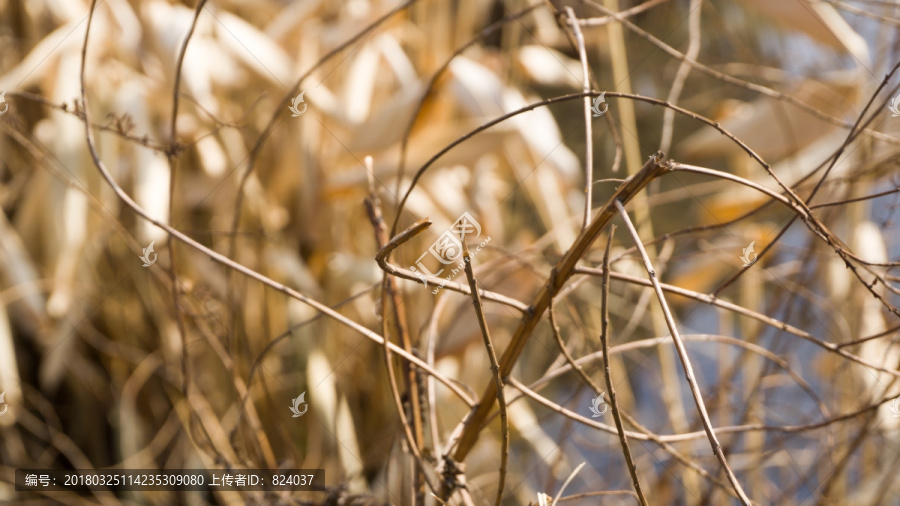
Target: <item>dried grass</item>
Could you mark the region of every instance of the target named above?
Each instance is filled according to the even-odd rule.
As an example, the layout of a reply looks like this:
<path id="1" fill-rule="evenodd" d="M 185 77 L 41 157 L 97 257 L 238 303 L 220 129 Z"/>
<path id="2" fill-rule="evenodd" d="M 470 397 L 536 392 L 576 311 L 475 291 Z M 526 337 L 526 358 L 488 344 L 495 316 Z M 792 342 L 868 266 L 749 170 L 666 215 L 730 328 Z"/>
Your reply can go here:
<path id="1" fill-rule="evenodd" d="M 883 1 L 629 2 L 347 1 L 173 3 L 168 1 L 0 2 L 0 111 L 0 230 L 0 412 L 0 502 L 83 504 L 538 504 L 724 504 L 893 504 L 900 491 L 900 402 L 900 296 L 897 225 L 900 122 L 888 109 L 898 91 L 897 6 Z M 324 468 L 327 489 L 313 492 L 20 492 L 12 486 L 15 469 Z M 478 222 L 479 237 L 463 236 L 472 265 L 422 264 L 442 277 L 427 276 L 417 261 L 466 212 Z M 603 388 L 614 412 L 593 418 L 589 409 Z M 604 91 L 609 108 L 603 119 L 591 116 L 590 102 Z M 304 391 L 309 411 L 293 418 L 290 402 Z M 757 245 L 753 265 L 742 266 L 741 251 L 752 240 Z M 306 111 L 293 118 L 287 106 L 302 91 Z M 148 268 L 138 258 L 153 240 L 157 257 Z M 610 223 L 632 230 L 606 240 Z M 670 158 L 650 157 L 662 145 Z"/>

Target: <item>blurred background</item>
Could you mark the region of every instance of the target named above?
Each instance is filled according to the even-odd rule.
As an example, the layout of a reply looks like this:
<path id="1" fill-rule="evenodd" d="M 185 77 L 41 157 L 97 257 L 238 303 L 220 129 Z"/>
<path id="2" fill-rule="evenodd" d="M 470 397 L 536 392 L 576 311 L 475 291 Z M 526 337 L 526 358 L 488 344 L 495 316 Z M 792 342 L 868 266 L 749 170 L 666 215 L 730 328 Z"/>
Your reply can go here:
<path id="1" fill-rule="evenodd" d="M 900 77 L 889 73 L 900 60 L 900 8 L 895 1 L 607 0 L 209 1 L 105 0 L 95 7 L 83 80 L 96 150 L 114 180 L 147 215 L 248 268 L 334 309 L 344 321 L 224 265 L 152 224 L 119 198 L 94 164 L 86 139 L 80 75 L 90 1 L 0 0 L 0 412 L 0 502 L 19 504 L 410 504 L 440 504 L 420 481 L 393 397 L 382 347 L 347 324 L 352 321 L 404 347 L 394 322 L 401 314 L 412 351 L 476 400 L 493 379 L 470 296 L 393 277 L 402 310 L 392 303 L 374 254 L 381 248 L 363 202 L 375 188 L 389 236 L 428 216 L 434 225 L 393 252 L 391 264 L 467 283 L 428 249 L 466 212 L 480 227 L 469 243 L 478 285 L 529 305 L 580 232 L 587 195 L 594 211 L 658 149 L 674 160 L 732 174 L 784 194 L 776 180 L 732 138 L 752 149 L 842 243 L 836 248 L 815 235 L 791 209 L 758 191 L 721 178 L 676 171 L 655 180 L 628 206 L 660 280 L 681 290 L 666 294 L 730 465 L 750 498 L 757 504 L 898 504 L 900 463 L 900 345 L 897 277 L 900 131 Z M 610 370 L 620 409 L 658 440 L 629 440 L 638 476 L 649 504 L 737 504 L 710 447 L 646 272 L 620 217 L 615 219 L 610 294 Z M 601 394 L 570 369 L 545 314 L 510 375 L 559 407 L 614 429 L 603 432 L 508 388 L 510 441 L 503 505 L 538 504 L 538 492 L 575 504 L 637 504 L 611 413 L 592 418 L 592 400 Z M 324 468 L 327 490 L 314 492 L 16 492 L 14 469 L 206 469 L 223 468 Z M 448 440 L 471 408 L 447 387 L 420 374 L 413 388 L 394 353 L 394 377 L 409 419 L 421 403 L 421 459 L 432 484 L 442 484 Z M 596 386 L 606 387 L 600 343 L 601 277 L 581 272 L 553 300 L 558 336 Z M 495 415 L 463 464 L 468 494 L 454 493 L 447 504 L 492 504 L 497 491 L 502 429 Z M 594 96 L 606 90 L 607 113 L 591 119 L 588 141 L 583 97 L 554 100 L 473 133 L 480 125 L 544 100 L 580 93 L 584 87 L 580 38 Z M 485 301 L 484 312 L 498 355 L 505 350 L 523 315 L 512 307 Z M 579 265 L 600 269 L 605 232 Z M 660 105 L 611 94 L 635 94 L 677 104 L 688 115 Z M 303 393 L 309 410 L 295 418 L 291 402 Z M 690 114 L 718 122 L 731 138 Z"/>

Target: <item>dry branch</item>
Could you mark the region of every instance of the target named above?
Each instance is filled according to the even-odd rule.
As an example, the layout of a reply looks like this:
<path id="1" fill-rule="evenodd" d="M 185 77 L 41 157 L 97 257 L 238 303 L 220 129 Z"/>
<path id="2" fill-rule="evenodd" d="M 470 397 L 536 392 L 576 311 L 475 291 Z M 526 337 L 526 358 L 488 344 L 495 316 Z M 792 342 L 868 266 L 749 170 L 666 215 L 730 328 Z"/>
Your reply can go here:
<path id="1" fill-rule="evenodd" d="M 667 303 L 649 258 L 637 233 L 621 201 L 616 200 L 615 204 L 640 252 L 643 262 L 664 313 L 666 322 L 674 342 L 699 413 L 714 453 L 743 504 L 749 506 L 751 501 L 746 495 L 728 463 L 723 450 L 713 429 L 685 347 Z"/>
<path id="2" fill-rule="evenodd" d="M 574 272 L 576 264 L 583 256 L 615 215 L 614 203 L 620 200 L 627 202 L 651 181 L 669 170 L 668 164 L 663 161 L 663 153 L 657 153 L 652 156 L 639 172 L 627 179 L 616 191 L 610 199 L 598 212 L 588 228 L 579 235 L 574 244 L 554 268 L 556 275 L 555 286 L 546 285 L 540 290 L 513 336 L 509 345 L 500 359 L 500 369 L 501 377 L 508 376 L 532 333 L 549 305 L 550 296 L 561 288 Z M 497 393 L 494 383 L 489 383 L 480 400 L 472 417 L 465 426 L 454 455 L 455 461 L 463 461 L 477 440 L 485 420 L 489 414 Z"/>

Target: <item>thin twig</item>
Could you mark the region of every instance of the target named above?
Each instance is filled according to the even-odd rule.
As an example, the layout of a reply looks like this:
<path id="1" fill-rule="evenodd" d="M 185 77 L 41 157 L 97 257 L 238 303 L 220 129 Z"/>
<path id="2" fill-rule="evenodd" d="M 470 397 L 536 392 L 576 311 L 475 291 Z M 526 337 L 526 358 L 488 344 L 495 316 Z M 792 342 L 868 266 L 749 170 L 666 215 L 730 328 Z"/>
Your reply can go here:
<path id="1" fill-rule="evenodd" d="M 624 207 L 620 201 L 616 199 L 615 206 L 623 219 L 638 249 L 664 314 L 666 322 L 674 342 L 705 430 L 713 451 L 744 506 L 750 506 L 750 500 L 746 495 L 728 463 L 723 450 L 714 432 L 698 385 L 687 353 L 649 258 L 635 229 Z"/>
<path id="2" fill-rule="evenodd" d="M 819 339 L 805 331 L 779 320 L 718 298 L 711 294 L 704 294 L 664 283 L 659 283 L 663 290 L 680 295 L 737 313 L 757 320 L 775 329 L 794 335 L 847 359 L 872 369 L 900 377 L 900 371 L 893 370 L 845 351 L 841 348 L 853 343 L 836 344 Z M 617 272 L 611 272 L 610 276 L 615 279 L 645 286 L 653 286 L 650 281 Z M 586 267 L 576 267 L 576 273 L 603 276 L 603 270 Z M 877 335 L 869 338 L 878 337 Z"/>
<path id="3" fill-rule="evenodd" d="M 487 324 L 477 285 L 471 264 L 471 259 L 464 232 L 460 234 L 460 240 L 463 249 L 464 267 L 469 286 L 474 308 L 489 359 L 494 382 L 496 389 L 501 421 L 501 462 L 499 471 L 498 488 L 494 506 L 500 506 L 502 501 L 506 478 L 510 438 L 507 408 L 503 386 L 503 381 L 500 375 L 500 367 Z"/>
<path id="4" fill-rule="evenodd" d="M 692 69 L 686 60 L 696 60 L 699 54 L 701 39 L 701 29 L 700 25 L 701 19 L 702 0 L 690 0 L 688 21 L 689 33 L 689 42 L 687 52 L 685 53 L 686 59 L 681 61 L 675 77 L 672 82 L 667 99 L 669 103 L 677 103 L 681 95 L 686 80 Z M 674 129 L 674 111 L 668 108 L 664 114 L 660 146 L 660 151 L 669 152 Z"/>
<path id="5" fill-rule="evenodd" d="M 891 402 L 890 398 L 877 403 L 864 406 L 854 411 L 834 416 L 826 420 L 802 425 L 783 425 L 749 424 L 730 426 L 717 427 L 718 434 L 737 434 L 758 431 L 789 434 L 794 433 L 801 433 L 827 427 L 834 424 L 852 419 L 878 409 L 881 405 Z M 567 409 L 539 394 L 510 375 L 507 381 L 507 385 L 516 388 L 526 396 L 546 407 L 570 419 L 611 435 L 618 435 L 615 427 L 587 418 L 580 414 Z M 637 432 L 627 430 L 623 431 L 628 438 L 641 441 L 656 441 L 668 443 L 674 443 L 697 440 L 708 436 L 705 430 L 666 435 L 656 435 L 652 438 L 646 429 Z M 643 347 L 661 344 L 661 341 L 668 341 L 668 337 L 652 339 L 642 343 Z M 622 415 L 629 423 L 637 427 L 636 422 L 623 411 Z M 569 370 L 567 365 L 559 370 Z"/>
<path id="6" fill-rule="evenodd" d="M 381 269 L 395 276 L 414 281 L 420 282 L 427 286 L 443 287 L 460 293 L 471 294 L 470 287 L 462 284 L 443 279 L 430 276 L 420 273 L 416 273 L 389 263 L 387 259 L 394 250 L 431 226 L 432 222 L 427 218 L 423 218 L 392 238 L 376 255 L 375 259 Z M 479 288 L 479 296 L 487 300 L 500 303 L 516 309 L 523 313 L 527 312 L 528 308 L 524 303 L 501 294 Z"/>
<path id="7" fill-rule="evenodd" d="M 389 318 L 385 299 L 390 298 L 394 309 L 393 315 L 397 334 L 404 350 L 411 354 L 413 350 L 407 324 L 406 309 L 394 277 L 385 272 L 382 281 L 382 320 L 384 340 L 385 344 L 383 348 L 388 380 L 407 440 L 417 465 L 414 487 L 415 504 L 424 504 L 424 490 L 422 480 L 427 482 L 432 491 L 437 491 L 426 474 L 421 454 L 424 447 L 424 437 L 419 388 L 418 373 L 408 362 L 403 362 L 403 376 L 409 401 L 412 420 L 412 431 L 400 397 L 393 366 L 389 344 L 388 324 Z M 366 209 L 375 233 L 376 243 L 380 250 L 387 242 L 387 228 L 382 216 L 381 203 L 376 191 L 372 169 L 372 156 L 366 156 L 365 161 L 369 178 L 369 196 L 366 200 Z"/>
<path id="8" fill-rule="evenodd" d="M 609 291 L 609 256 L 615 230 L 615 225 L 611 225 L 610 231 L 603 259 L 603 267 L 604 275 L 602 279 L 601 297 L 601 332 L 600 337 L 602 349 L 606 383 L 612 412 L 626 464 L 631 477 L 633 486 L 641 505 L 647 506 L 647 501 L 642 490 L 637 474 L 636 467 L 625 435 L 615 390 L 612 382 L 609 361 L 608 331 L 609 321 L 608 303 Z"/>
<path id="9" fill-rule="evenodd" d="M 648 1 L 628 9 L 619 12 L 618 15 L 624 18 L 628 17 L 632 17 L 669 0 L 648 0 Z M 602 17 L 586 18 L 578 19 L 578 24 L 587 27 L 597 27 L 606 25 L 615 20 L 614 16 L 604 16 Z"/>
<path id="10" fill-rule="evenodd" d="M 721 489 L 726 493 L 736 498 L 737 496 L 730 484 L 707 471 L 693 460 L 680 452 L 674 447 L 668 443 L 662 440 L 655 434 L 625 412 L 622 412 L 622 416 L 639 432 L 647 436 L 649 440 L 657 444 L 665 451 L 677 460 L 700 476 L 706 479 Z"/>
<path id="11" fill-rule="evenodd" d="M 900 187 L 860 197 L 852 198 L 812 205 L 810 206 L 810 210 L 825 207 L 845 205 L 851 203 L 874 199 L 884 196 L 900 192 Z"/>
<path id="12" fill-rule="evenodd" d="M 93 123 L 92 127 L 98 130 L 115 134 L 123 139 L 136 143 L 146 148 L 162 153 L 166 153 L 171 147 L 163 145 L 152 140 L 145 134 L 139 137 L 127 131 L 123 131 L 114 124 L 105 124 Z M 75 107 L 70 107 L 64 102 L 60 104 L 50 100 L 40 95 L 21 91 L 8 91 L 6 96 L 20 98 L 28 100 L 75 117 L 83 121 L 84 117 L 83 112 L 76 100 Z"/>
<path id="13" fill-rule="evenodd" d="M 682 336 L 684 342 L 709 342 L 727 344 L 742 348 L 751 353 L 757 354 L 781 367 L 816 404 L 824 420 L 829 420 L 831 416 L 827 408 L 815 391 L 797 372 L 793 370 L 788 362 L 765 348 L 761 346 L 728 336 L 701 334 L 687 334 Z M 609 352 L 610 356 L 639 349 L 656 347 L 669 341 L 667 337 L 658 337 L 630 342 L 610 348 Z M 548 383 L 573 369 L 571 365 L 562 365 L 557 368 L 548 371 L 540 378 L 532 383 L 529 387 L 537 392 L 544 388 Z M 603 351 L 601 350 L 582 357 L 575 362 L 579 365 L 586 364 L 599 360 L 603 361 Z M 623 416 L 628 423 L 637 427 L 636 423 L 623 412 Z M 733 430 L 726 427 L 719 427 L 718 432 L 722 434 Z M 517 396 L 509 400 L 510 406 L 521 397 Z M 696 436 L 703 436 L 704 432 L 695 432 Z M 784 427 L 777 429 L 770 429 L 780 431 Z"/>
<path id="14" fill-rule="evenodd" d="M 586 95 L 583 100 L 583 109 L 585 125 L 585 139 L 584 188 L 585 200 L 582 230 L 589 226 L 592 200 L 593 160 L 593 144 L 591 98 Z M 590 77 L 584 39 L 572 7 L 565 7 L 577 45 L 582 71 L 583 91 L 588 93 L 591 89 Z"/>
<path id="15" fill-rule="evenodd" d="M 591 497 L 613 496 L 617 495 L 634 496 L 634 492 L 629 490 L 614 490 L 612 491 L 603 491 L 589 492 L 560 497 L 559 502 L 561 503 L 569 501 Z"/>
<path id="16" fill-rule="evenodd" d="M 556 506 L 562 496 L 562 494 L 570 483 L 581 469 L 585 466 L 586 462 L 583 462 L 577 466 L 567 478 L 558 491 L 552 502 L 550 506 Z"/>
<path id="17" fill-rule="evenodd" d="M 568 350 L 562 338 L 560 330 L 556 321 L 554 303 L 555 295 L 551 295 L 548 304 L 548 315 L 553 336 L 567 363 L 571 366 L 572 370 L 576 372 L 586 384 L 592 388 L 596 395 L 601 395 L 601 388 L 584 370 L 574 359 Z M 548 284 L 551 286 L 555 284 L 555 272 L 552 272 Z"/>
<path id="18" fill-rule="evenodd" d="M 789 199 L 749 180 L 720 171 L 686 164 L 672 163 L 673 170 L 677 170 L 710 175 L 734 181 L 757 190 L 790 207 L 802 220 L 809 230 L 826 242 L 845 262 L 846 266 L 869 292 L 888 310 L 900 318 L 900 310 L 891 304 L 882 294 L 875 290 L 874 284 L 865 280 L 855 265 L 850 260 L 857 260 L 858 256 L 820 221 L 809 209 L 805 202 L 798 197 L 794 199 Z M 884 282 L 883 276 L 872 270 L 869 266 L 880 266 L 884 264 L 868 262 L 861 267 L 882 281 L 884 285 L 889 287 L 889 284 Z M 773 244 L 769 244 L 759 253 L 760 258 Z"/>
<path id="19" fill-rule="evenodd" d="M 189 43 L 192 37 L 201 12 L 207 0 L 199 0 L 196 7 L 191 25 L 180 48 L 176 63 L 175 75 L 173 87 L 173 101 L 170 122 L 170 132 L 169 145 L 166 152 L 169 169 L 169 192 L 168 211 L 169 221 L 174 215 L 175 187 L 176 183 L 178 166 L 177 119 L 179 104 L 179 91 L 184 60 Z M 172 280 L 171 290 L 173 299 L 172 303 L 175 310 L 175 321 L 181 344 L 182 387 L 185 398 L 190 399 L 189 386 L 189 355 L 182 311 L 180 303 L 180 291 L 177 264 L 176 245 L 173 236 L 169 235 L 167 239 L 167 245 L 170 261 L 169 268 Z M 85 115 L 88 109 L 85 104 Z"/>

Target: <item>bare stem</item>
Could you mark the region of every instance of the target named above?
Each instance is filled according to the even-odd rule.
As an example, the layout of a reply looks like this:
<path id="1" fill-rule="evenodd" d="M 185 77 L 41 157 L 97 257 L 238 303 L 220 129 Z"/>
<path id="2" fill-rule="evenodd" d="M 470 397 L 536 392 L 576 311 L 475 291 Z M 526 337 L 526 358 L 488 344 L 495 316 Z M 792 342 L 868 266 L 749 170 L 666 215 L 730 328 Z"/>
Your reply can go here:
<path id="1" fill-rule="evenodd" d="M 169 187 L 168 218 L 171 222 L 174 213 L 175 188 L 177 177 L 178 168 L 177 157 L 178 149 L 176 128 L 179 103 L 179 91 L 184 60 L 188 46 L 193 34 L 200 14 L 207 0 L 199 0 L 196 7 L 192 23 L 179 50 L 173 88 L 173 101 L 170 126 L 170 136 L 169 145 L 166 152 L 169 169 Z M 182 387 L 185 398 L 189 399 L 190 373 L 189 369 L 190 359 L 180 300 L 180 291 L 177 265 L 176 244 L 173 238 L 170 234 L 167 238 L 167 245 L 170 261 L 169 268 L 172 281 L 172 295 L 176 326 L 181 344 Z M 193 423 L 189 429 L 193 431 Z M 230 374 L 234 375 L 233 369 Z"/>
<path id="2" fill-rule="evenodd" d="M 436 490 L 426 474 L 421 455 L 424 444 L 424 436 L 422 414 L 420 403 L 418 372 L 407 362 L 403 362 L 403 376 L 410 405 L 412 420 L 412 431 L 401 400 L 394 372 L 389 343 L 388 323 L 389 319 L 386 302 L 389 296 L 394 309 L 393 315 L 398 336 L 405 351 L 412 354 L 413 350 L 407 325 L 406 308 L 394 277 L 385 272 L 382 281 L 382 320 L 384 340 L 384 356 L 389 384 L 403 427 L 406 438 L 417 465 L 414 488 L 415 504 L 424 504 L 424 489 L 421 485 L 423 480 L 427 482 L 432 491 Z M 387 227 L 382 217 L 381 202 L 376 192 L 372 169 L 372 157 L 368 155 L 365 159 L 369 181 L 370 196 L 366 199 L 366 209 L 375 233 L 376 243 L 380 249 L 387 243 Z"/>
<path id="3" fill-rule="evenodd" d="M 591 99 L 588 95 L 583 98 L 583 108 L 585 124 L 585 144 L 584 185 L 585 201 L 582 230 L 590 224 L 590 215 L 592 200 L 592 194 L 593 178 L 592 174 L 593 164 L 592 120 Z M 583 91 L 588 93 L 591 89 L 591 85 L 584 39 L 580 26 L 572 8 L 567 6 L 565 10 L 569 18 L 570 24 L 576 40 L 583 74 Z"/>
<path id="4" fill-rule="evenodd" d="M 392 238 L 376 255 L 375 259 L 381 269 L 394 276 L 423 283 L 426 287 L 430 286 L 441 287 L 466 294 L 471 294 L 470 287 L 462 284 L 418 273 L 398 267 L 388 262 L 388 258 L 392 252 L 400 246 L 428 228 L 433 223 L 427 218 L 423 218 Z M 516 309 L 523 313 L 527 312 L 528 308 L 525 304 L 515 299 L 490 291 L 479 289 L 479 296 L 491 301 L 500 303 Z"/>
<path id="5" fill-rule="evenodd" d="M 746 506 L 751 505 L 750 500 L 746 495 L 728 463 L 723 450 L 714 432 L 698 385 L 690 361 L 674 320 L 649 258 L 637 233 L 624 207 L 620 201 L 616 200 L 615 205 L 623 219 L 638 249 L 664 314 L 666 322 L 673 339 L 702 422 L 713 451 L 742 503 Z"/>
<path id="6" fill-rule="evenodd" d="M 677 103 L 681 95 L 686 80 L 691 70 L 690 66 L 686 60 L 696 60 L 700 50 L 701 25 L 701 8 L 703 0 L 691 0 L 689 8 L 689 43 L 685 58 L 681 62 L 667 98 L 667 103 Z M 664 114 L 663 127 L 661 136 L 660 151 L 668 152 L 670 148 L 674 129 L 674 113 L 673 109 L 667 109 Z"/>
<path id="7" fill-rule="evenodd" d="M 609 254 L 616 226 L 612 224 L 603 259 L 603 267 L 601 309 L 602 314 L 600 339 L 603 352 L 603 359 L 606 383 L 612 412 L 626 464 L 632 479 L 633 487 L 642 506 L 647 506 L 647 501 L 640 484 L 637 474 L 636 467 L 624 431 L 616 394 L 611 377 L 609 361 L 608 331 L 609 319 L 608 305 L 609 287 Z"/>
<path id="8" fill-rule="evenodd" d="M 494 506 L 500 506 L 502 501 L 506 478 L 510 438 L 507 407 L 499 365 L 485 317 L 483 306 L 480 299 L 479 292 L 471 264 L 471 259 L 464 233 L 461 238 L 464 258 L 464 266 L 476 315 L 490 362 L 500 411 L 502 437 L 501 441 L 501 462 L 499 472 L 498 488 Z"/>

